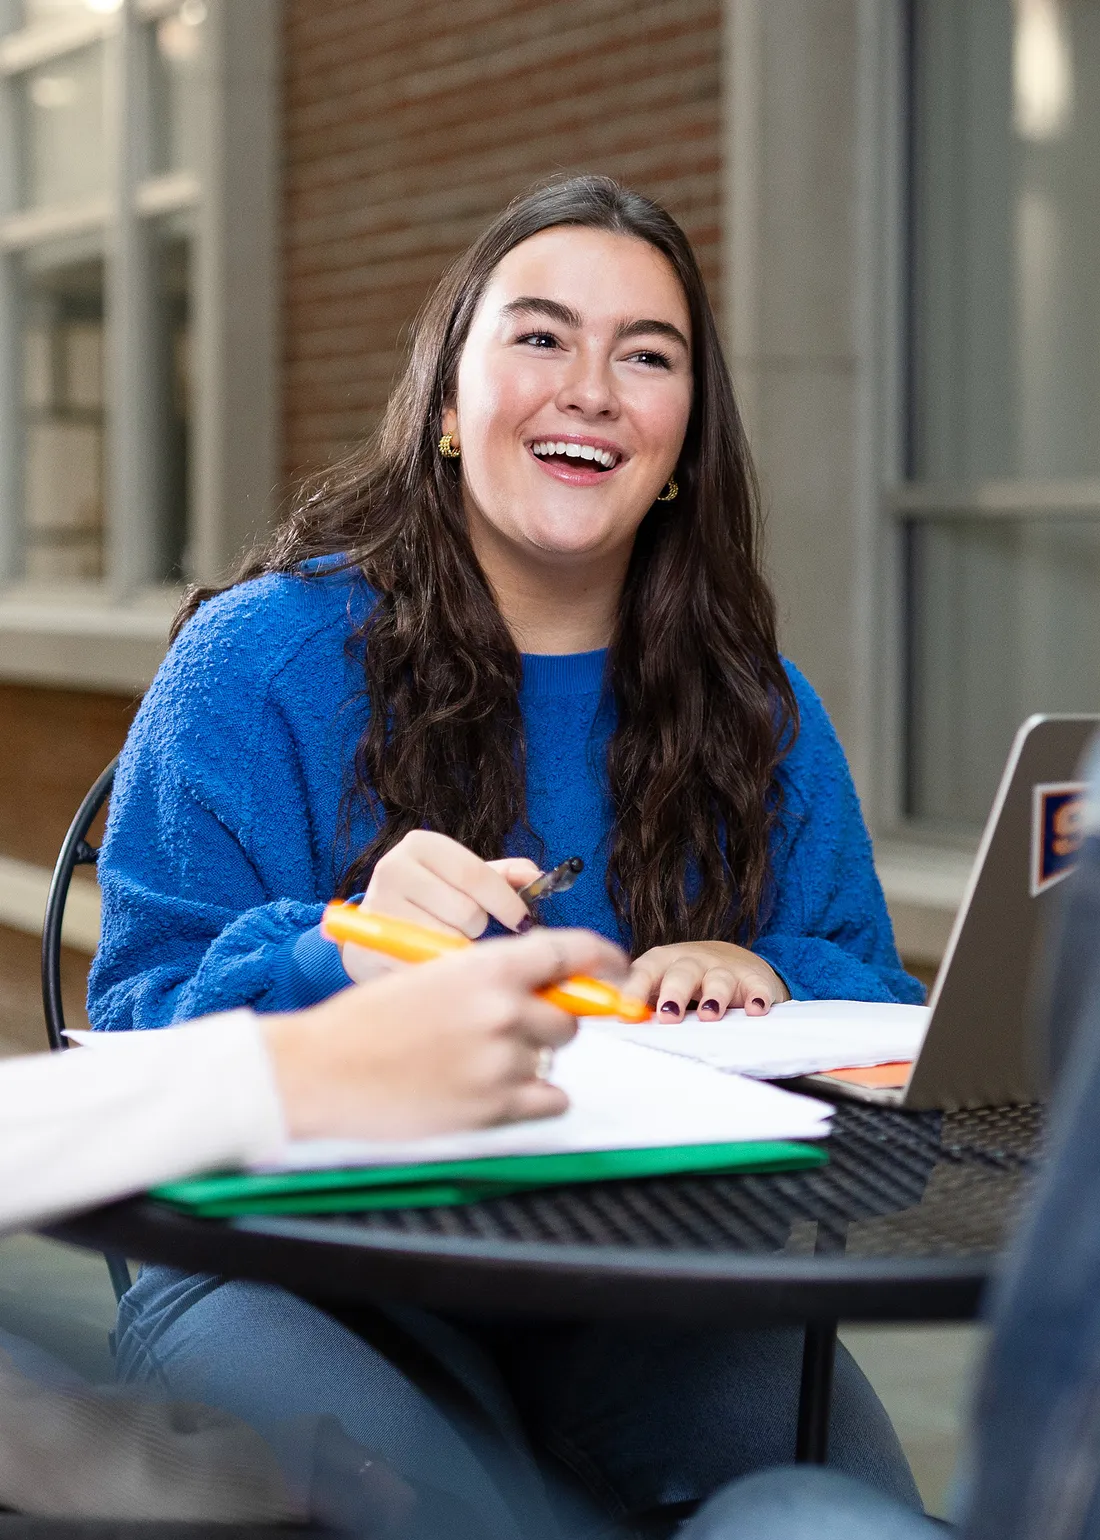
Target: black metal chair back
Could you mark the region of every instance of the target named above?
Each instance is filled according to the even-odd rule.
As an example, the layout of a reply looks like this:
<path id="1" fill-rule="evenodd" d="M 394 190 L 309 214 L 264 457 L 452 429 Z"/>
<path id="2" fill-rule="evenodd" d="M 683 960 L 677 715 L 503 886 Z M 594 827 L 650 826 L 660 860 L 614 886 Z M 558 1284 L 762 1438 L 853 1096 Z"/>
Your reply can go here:
<path id="1" fill-rule="evenodd" d="M 74 872 L 78 865 L 96 865 L 99 851 L 87 842 L 87 834 L 111 792 L 117 761 L 117 757 L 102 772 L 84 798 L 66 834 L 53 872 L 44 918 L 42 941 L 42 986 L 45 1017 L 50 1049 L 57 1050 L 67 1047 L 61 984 L 61 955 L 63 919 Z"/>
<path id="2" fill-rule="evenodd" d="M 53 872 L 44 918 L 42 940 L 42 987 L 45 1021 L 51 1050 L 62 1051 L 70 1045 L 66 1037 L 61 981 L 61 953 L 63 920 L 74 871 L 78 865 L 96 865 L 99 851 L 88 842 L 88 833 L 111 792 L 117 762 L 116 758 L 102 772 L 84 798 L 66 834 Z M 132 1286 L 129 1270 L 124 1257 L 111 1253 L 104 1254 L 117 1300 Z"/>

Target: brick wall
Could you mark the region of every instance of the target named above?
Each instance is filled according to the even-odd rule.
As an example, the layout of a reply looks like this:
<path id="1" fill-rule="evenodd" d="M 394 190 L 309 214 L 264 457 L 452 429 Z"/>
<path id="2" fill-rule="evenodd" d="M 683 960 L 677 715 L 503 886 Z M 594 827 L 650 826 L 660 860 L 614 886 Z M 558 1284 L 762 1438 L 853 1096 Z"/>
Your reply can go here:
<path id="1" fill-rule="evenodd" d="M 508 199 L 541 177 L 564 170 L 609 173 L 663 202 L 680 219 L 694 242 L 715 300 L 718 294 L 720 186 L 720 0 L 348 0 L 287 0 L 285 11 L 284 447 L 287 475 L 327 462 L 361 437 L 377 419 L 400 361 L 403 331 L 446 262 L 469 243 Z"/>
<path id="2" fill-rule="evenodd" d="M 134 699 L 98 692 L 22 686 L 0 683 L 0 727 L 4 746 L 0 758 L 0 854 L 52 868 L 65 833 L 85 793 L 106 764 L 119 752 L 138 703 Z"/>

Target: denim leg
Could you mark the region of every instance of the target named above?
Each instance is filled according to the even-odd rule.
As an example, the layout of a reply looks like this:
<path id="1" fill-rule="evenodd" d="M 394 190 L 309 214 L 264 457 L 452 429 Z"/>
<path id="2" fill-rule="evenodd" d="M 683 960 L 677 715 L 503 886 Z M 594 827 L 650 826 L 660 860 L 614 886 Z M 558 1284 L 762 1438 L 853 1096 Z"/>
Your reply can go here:
<path id="1" fill-rule="evenodd" d="M 712 1497 L 680 1533 L 678 1540 L 932 1540 L 946 1536 L 943 1527 L 885 1495 L 830 1469 L 806 1466 L 762 1472 L 744 1479 Z"/>
<path id="2" fill-rule="evenodd" d="M 703 1500 L 739 1476 L 794 1460 L 803 1339 L 801 1330 L 672 1329 L 659 1325 L 544 1327 L 501 1335 L 496 1356 L 533 1441 L 561 1459 L 615 1517 Z M 890 1420 L 866 1378 L 843 1346 L 837 1345 L 829 1464 L 919 1513 L 920 1497 Z"/>
<path id="3" fill-rule="evenodd" d="M 544 1533 L 543 1515 L 530 1513 L 536 1499 L 511 1450 L 475 1424 L 447 1414 L 405 1374 L 367 1342 L 316 1307 L 272 1285 L 186 1274 L 164 1267 L 148 1267 L 119 1305 L 117 1369 L 122 1382 L 154 1388 L 161 1394 L 226 1410 L 251 1425 L 278 1451 L 285 1447 L 288 1427 L 304 1420 L 333 1415 L 346 1435 L 409 1481 L 452 1496 L 479 1516 L 477 1535 L 512 1540 Z M 510 1489 L 515 1500 L 511 1507 L 501 1493 Z"/>

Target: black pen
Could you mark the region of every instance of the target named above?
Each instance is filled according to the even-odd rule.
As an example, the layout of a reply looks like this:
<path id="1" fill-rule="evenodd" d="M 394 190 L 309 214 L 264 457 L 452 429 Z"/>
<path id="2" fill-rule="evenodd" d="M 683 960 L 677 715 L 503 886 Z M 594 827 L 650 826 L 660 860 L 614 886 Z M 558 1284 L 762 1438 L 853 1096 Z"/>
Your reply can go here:
<path id="1" fill-rule="evenodd" d="M 552 869 L 542 874 L 518 891 L 518 896 L 530 908 L 540 899 L 564 892 L 571 888 L 579 874 L 583 871 L 584 865 L 582 858 L 573 856 Z"/>

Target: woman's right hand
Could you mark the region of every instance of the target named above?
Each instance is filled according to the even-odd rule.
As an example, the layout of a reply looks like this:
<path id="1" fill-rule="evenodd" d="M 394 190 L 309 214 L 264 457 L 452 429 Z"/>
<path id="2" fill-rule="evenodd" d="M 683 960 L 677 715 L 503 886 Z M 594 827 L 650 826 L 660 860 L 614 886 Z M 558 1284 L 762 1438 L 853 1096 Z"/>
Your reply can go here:
<path id="1" fill-rule="evenodd" d="M 484 861 L 458 842 L 442 834 L 419 830 L 410 832 L 377 863 L 363 899 L 363 907 L 474 940 L 482 934 L 492 917 L 512 931 L 522 933 L 531 926 L 531 915 L 516 891 L 539 875 L 539 869 L 532 861 L 520 858 Z M 376 955 L 351 943 L 343 943 L 340 954 L 346 971 L 354 982 L 367 982 L 393 966 Z"/>
<path id="2" fill-rule="evenodd" d="M 623 979 L 628 961 L 617 947 L 590 932 L 542 928 L 526 938 L 495 940 L 339 993 L 303 1012 L 262 1018 L 290 1133 L 294 1137 L 412 1138 L 564 1112 L 568 1104 L 564 1091 L 538 1077 L 542 1050 L 561 1047 L 576 1033 L 576 1020 L 535 995 L 534 991 L 579 972 Z"/>

